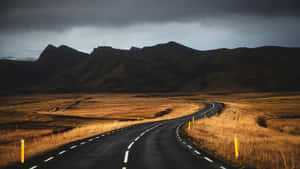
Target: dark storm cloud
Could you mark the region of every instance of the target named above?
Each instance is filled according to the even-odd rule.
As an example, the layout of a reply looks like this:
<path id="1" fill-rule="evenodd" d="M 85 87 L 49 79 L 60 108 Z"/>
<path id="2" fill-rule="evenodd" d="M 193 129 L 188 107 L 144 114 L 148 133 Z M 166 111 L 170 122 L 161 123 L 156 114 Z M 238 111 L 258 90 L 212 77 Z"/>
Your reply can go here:
<path id="1" fill-rule="evenodd" d="M 287 17 L 300 17 L 300 0 L 88 0 L 9 0 L 2 0 L 0 8 L 0 29 L 5 30 L 34 30 L 38 29 L 43 30 L 52 30 L 69 28 L 81 26 L 99 25 L 102 26 L 125 26 L 130 24 L 149 23 L 156 23 L 177 21 L 179 22 L 195 20 L 199 20 L 206 18 L 241 16 L 246 18 L 250 16 L 263 17 L 276 17 L 280 16 Z"/>

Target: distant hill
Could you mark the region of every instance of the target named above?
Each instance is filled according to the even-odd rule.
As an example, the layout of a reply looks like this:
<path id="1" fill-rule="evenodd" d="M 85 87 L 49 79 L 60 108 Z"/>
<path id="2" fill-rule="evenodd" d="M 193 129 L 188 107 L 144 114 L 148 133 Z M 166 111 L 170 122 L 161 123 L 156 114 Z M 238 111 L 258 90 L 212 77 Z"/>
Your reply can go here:
<path id="1" fill-rule="evenodd" d="M 53 92 L 154 92 L 227 90 L 232 91 L 300 91 L 300 72 L 298 66 L 300 62 L 300 48 L 289 48 L 269 46 L 254 48 L 221 49 L 206 51 L 199 51 L 174 42 L 168 42 L 168 43 L 142 48 L 133 47 L 129 50 L 115 49 L 111 47 L 98 47 L 93 50 L 91 54 L 83 53 L 69 47 L 65 46 L 56 47 L 51 45 L 47 46 L 37 61 L 31 62 L 4 60 L 0 60 L 1 89 L 0 93 Z"/>

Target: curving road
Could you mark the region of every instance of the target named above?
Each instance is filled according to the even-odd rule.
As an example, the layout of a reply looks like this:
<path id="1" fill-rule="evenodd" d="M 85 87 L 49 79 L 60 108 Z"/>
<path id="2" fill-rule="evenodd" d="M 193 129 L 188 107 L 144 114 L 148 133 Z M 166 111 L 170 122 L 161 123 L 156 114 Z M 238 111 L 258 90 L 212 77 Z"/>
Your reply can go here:
<path id="1" fill-rule="evenodd" d="M 15 166 L 12 168 L 31 169 L 178 169 L 189 169 L 193 168 L 206 169 L 215 169 L 213 168 L 223 169 L 227 168 L 216 160 L 206 155 L 202 152 L 186 142 L 180 135 L 180 129 L 181 125 L 192 119 L 192 115 L 181 118 L 163 121 L 141 124 L 121 129 L 83 140 L 71 143 L 58 149 L 26 162 L 23 166 Z M 195 119 L 205 116 L 211 116 L 222 109 L 222 104 L 216 103 L 205 103 L 206 107 L 202 110 L 194 114 Z"/>

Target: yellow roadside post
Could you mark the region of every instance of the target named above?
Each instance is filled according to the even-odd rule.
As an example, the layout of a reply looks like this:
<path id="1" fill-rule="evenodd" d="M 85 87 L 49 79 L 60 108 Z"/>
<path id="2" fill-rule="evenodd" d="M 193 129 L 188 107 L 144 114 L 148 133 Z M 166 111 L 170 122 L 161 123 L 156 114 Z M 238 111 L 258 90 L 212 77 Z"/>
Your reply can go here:
<path id="1" fill-rule="evenodd" d="M 237 136 L 236 134 L 234 138 L 235 146 L 235 156 L 237 160 L 239 155 L 238 150 L 238 141 Z"/>
<path id="2" fill-rule="evenodd" d="M 192 121 L 194 125 L 194 120 L 195 120 L 193 115 Z"/>
<path id="3" fill-rule="evenodd" d="M 191 129 L 190 122 L 189 120 L 188 127 L 189 131 Z"/>
<path id="4" fill-rule="evenodd" d="M 21 162 L 23 165 L 24 161 L 24 139 L 21 139 Z"/>

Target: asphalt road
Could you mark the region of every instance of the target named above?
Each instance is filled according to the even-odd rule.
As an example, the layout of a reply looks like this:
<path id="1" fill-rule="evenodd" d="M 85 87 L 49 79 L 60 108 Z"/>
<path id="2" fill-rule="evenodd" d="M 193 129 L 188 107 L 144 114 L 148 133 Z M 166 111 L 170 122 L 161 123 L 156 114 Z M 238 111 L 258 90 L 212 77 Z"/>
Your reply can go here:
<path id="1" fill-rule="evenodd" d="M 33 169 L 178 169 L 191 169 L 195 168 L 202 169 L 212 169 L 216 168 L 221 169 L 227 168 L 218 161 L 202 152 L 186 142 L 181 136 L 180 132 L 180 128 L 183 124 L 192 119 L 192 115 L 176 119 L 142 124 L 137 125 L 121 129 L 69 144 L 59 148 L 56 150 L 27 161 L 23 166 L 15 166 L 12 168 Z M 221 110 L 223 104 L 215 103 L 205 103 L 206 107 L 202 110 L 194 115 L 195 119 L 205 116 L 210 116 Z"/>

